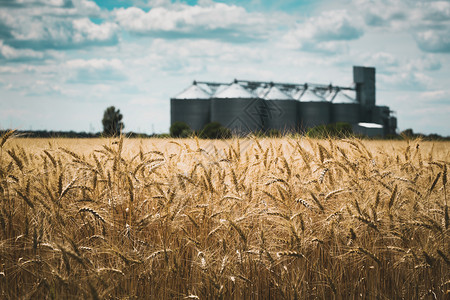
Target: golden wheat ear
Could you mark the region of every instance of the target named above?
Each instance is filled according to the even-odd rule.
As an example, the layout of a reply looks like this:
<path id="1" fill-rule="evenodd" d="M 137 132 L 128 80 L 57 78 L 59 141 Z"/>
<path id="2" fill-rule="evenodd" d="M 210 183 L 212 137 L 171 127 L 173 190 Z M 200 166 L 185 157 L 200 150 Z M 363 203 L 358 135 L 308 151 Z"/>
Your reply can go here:
<path id="1" fill-rule="evenodd" d="M 16 131 L 17 130 L 10 130 L 8 131 L 2 135 L 0 143 L 0 148 L 2 148 L 5 143 L 6 143 L 8 139 L 14 138 Z"/>

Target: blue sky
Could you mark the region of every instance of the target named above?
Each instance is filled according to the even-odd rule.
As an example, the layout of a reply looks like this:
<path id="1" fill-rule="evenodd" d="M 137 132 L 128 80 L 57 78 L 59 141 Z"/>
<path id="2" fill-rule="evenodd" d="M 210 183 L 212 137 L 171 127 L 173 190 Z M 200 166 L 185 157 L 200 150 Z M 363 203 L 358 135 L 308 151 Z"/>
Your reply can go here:
<path id="1" fill-rule="evenodd" d="M 0 128 L 94 131 L 101 131 L 101 118 L 106 107 L 114 105 L 122 111 L 127 131 L 154 132 L 168 132 L 170 117 L 170 98 L 189 86 L 194 79 L 231 82 L 234 78 L 263 81 L 332 83 L 338 85 L 352 85 L 352 65 L 374 66 L 377 71 L 377 104 L 389 106 L 397 112 L 399 130 L 412 128 L 417 132 L 450 135 L 450 1 L 412 0 L 346 0 L 292 1 L 239 0 L 229 1 L 112 0 L 106 1 L 72 0 L 0 0 Z"/>

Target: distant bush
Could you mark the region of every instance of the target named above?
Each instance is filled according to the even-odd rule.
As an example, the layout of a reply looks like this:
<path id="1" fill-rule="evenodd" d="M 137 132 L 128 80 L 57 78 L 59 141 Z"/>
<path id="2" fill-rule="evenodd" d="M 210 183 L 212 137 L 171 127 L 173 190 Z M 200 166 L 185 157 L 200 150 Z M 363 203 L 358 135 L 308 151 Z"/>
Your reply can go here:
<path id="1" fill-rule="evenodd" d="M 271 129 L 266 132 L 266 136 L 269 137 L 275 138 L 278 137 L 282 137 L 282 134 L 279 130 L 275 129 Z"/>
<path id="2" fill-rule="evenodd" d="M 171 137 L 184 138 L 191 136 L 193 132 L 192 131 L 188 124 L 178 121 L 172 124 L 170 128 L 170 135 Z"/>
<path id="3" fill-rule="evenodd" d="M 450 136 L 442 136 L 438 134 L 434 133 L 432 133 L 428 135 L 420 133 L 416 133 L 411 129 L 407 129 L 403 131 L 396 137 L 399 139 L 410 140 L 419 139 L 427 141 L 446 141 L 450 140 Z"/>
<path id="4" fill-rule="evenodd" d="M 326 125 L 318 125 L 308 130 L 306 135 L 309 137 L 314 138 L 324 138 L 328 136 L 327 132 Z"/>
<path id="5" fill-rule="evenodd" d="M 99 133 L 74 132 L 76 131 L 51 131 L 43 130 L 29 131 L 25 131 L 15 130 L 17 135 L 22 138 L 98 138 L 102 136 L 102 134 L 98 132 Z M 0 135 L 4 134 L 9 130 L 0 130 Z"/>
<path id="6" fill-rule="evenodd" d="M 406 138 L 414 138 L 416 134 L 414 133 L 413 129 L 407 129 L 403 131 L 399 134 L 403 137 Z"/>
<path id="7" fill-rule="evenodd" d="M 231 130 L 227 128 L 222 126 L 219 122 L 212 122 L 205 125 L 205 127 L 199 132 L 199 136 L 200 138 L 209 139 L 222 139 L 231 138 L 232 136 Z"/>
<path id="8" fill-rule="evenodd" d="M 329 124 L 330 127 L 329 130 L 333 136 L 342 138 L 349 137 L 353 134 L 352 124 L 341 122 L 339 122 L 335 124 Z"/>
<path id="9" fill-rule="evenodd" d="M 337 123 L 329 124 L 316 126 L 308 130 L 307 135 L 308 137 L 315 138 L 325 138 L 329 137 L 342 138 L 349 137 L 353 135 L 353 132 L 351 124 L 347 123 L 339 122 Z"/>

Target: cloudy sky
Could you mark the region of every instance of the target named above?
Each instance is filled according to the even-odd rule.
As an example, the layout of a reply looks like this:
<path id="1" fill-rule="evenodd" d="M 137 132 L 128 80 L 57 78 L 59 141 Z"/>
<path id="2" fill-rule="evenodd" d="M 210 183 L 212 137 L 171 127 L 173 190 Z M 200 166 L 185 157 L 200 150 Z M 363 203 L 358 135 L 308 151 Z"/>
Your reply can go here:
<path id="1" fill-rule="evenodd" d="M 399 130 L 413 128 L 415 132 L 450 135 L 450 1 L 414 0 L 233 0 L 229 1 L 209 0 L 0 0 L 0 129 L 100 131 L 103 113 L 106 107 L 114 105 L 123 112 L 126 131 L 153 132 L 168 132 L 170 117 L 170 99 L 192 83 L 194 79 L 230 83 L 234 78 L 250 80 L 304 83 L 309 82 L 342 85 L 352 84 L 352 65 L 375 66 L 377 73 L 377 104 L 389 106 L 397 112 Z"/>

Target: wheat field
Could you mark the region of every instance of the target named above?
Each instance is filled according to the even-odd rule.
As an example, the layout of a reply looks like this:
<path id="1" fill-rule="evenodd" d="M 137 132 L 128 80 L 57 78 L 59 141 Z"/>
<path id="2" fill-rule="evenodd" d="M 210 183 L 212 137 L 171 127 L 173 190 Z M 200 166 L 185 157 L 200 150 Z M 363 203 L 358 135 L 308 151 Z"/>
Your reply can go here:
<path id="1" fill-rule="evenodd" d="M 251 138 L 216 141 L 189 139 L 58 139 L 21 139 L 12 132 L 0 138 L 0 297 L 4 299 L 339 299 L 450 299 L 450 257 L 447 183 L 450 160 L 450 143 L 415 141 L 314 140 L 303 137 L 272 139 Z"/>

